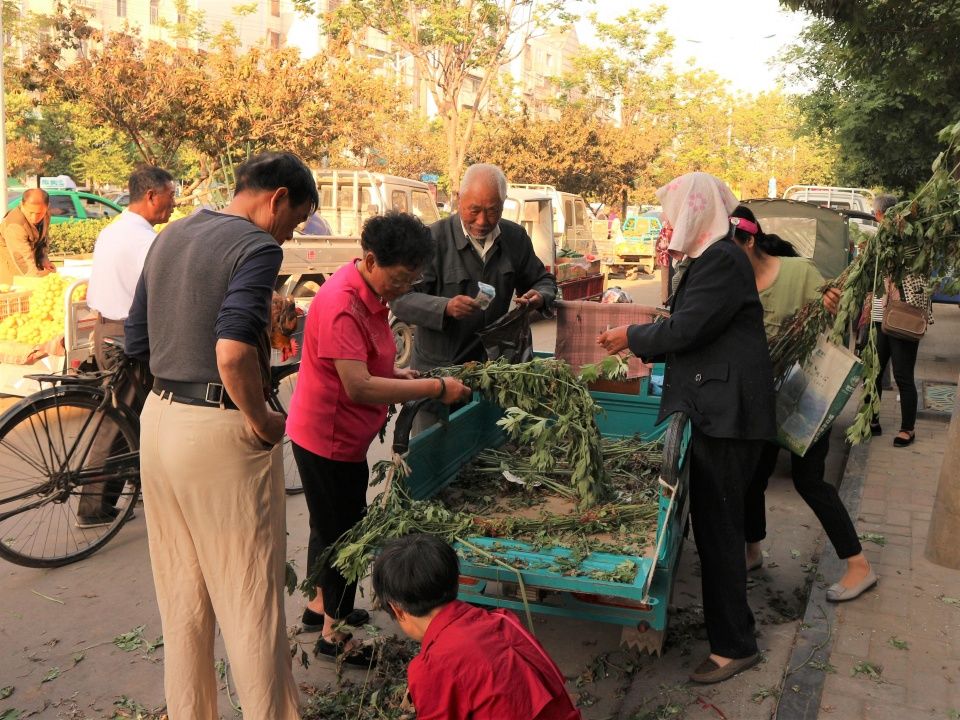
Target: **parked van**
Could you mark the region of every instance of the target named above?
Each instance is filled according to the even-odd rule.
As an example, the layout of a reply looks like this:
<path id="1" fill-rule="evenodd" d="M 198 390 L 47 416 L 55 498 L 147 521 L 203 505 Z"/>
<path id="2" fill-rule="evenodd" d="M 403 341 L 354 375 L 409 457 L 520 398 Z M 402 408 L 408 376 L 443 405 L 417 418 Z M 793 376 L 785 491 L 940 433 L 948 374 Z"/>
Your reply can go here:
<path id="1" fill-rule="evenodd" d="M 598 298 L 603 292 L 604 278 L 600 271 L 600 264 L 598 260 L 591 261 L 584 258 L 558 258 L 554 235 L 554 222 L 553 195 L 552 191 L 531 187 L 509 186 L 502 217 L 520 224 L 531 238 L 535 252 L 548 271 L 555 274 L 562 299 L 579 300 Z"/>
<path id="2" fill-rule="evenodd" d="M 536 190 L 549 194 L 553 207 L 553 233 L 557 248 L 574 251 L 584 255 L 595 254 L 596 250 L 593 239 L 593 214 L 586 202 L 580 195 L 558 191 L 554 186 L 542 184 L 524 184 L 518 183 L 508 186 L 508 197 L 511 188 L 532 190 Z"/>
<path id="3" fill-rule="evenodd" d="M 351 237 L 359 237 L 363 222 L 370 216 L 382 214 L 390 210 L 411 213 L 428 225 L 439 220 L 439 212 L 426 183 L 416 180 L 364 171 L 332 169 L 313 171 L 321 201 L 316 214 L 328 225 L 329 235 Z"/>
<path id="4" fill-rule="evenodd" d="M 504 204 L 502 217 L 521 225 L 530 237 L 536 254 L 549 272 L 554 273 L 556 262 L 556 247 L 553 234 L 554 218 L 552 196 L 548 191 L 510 186 Z"/>

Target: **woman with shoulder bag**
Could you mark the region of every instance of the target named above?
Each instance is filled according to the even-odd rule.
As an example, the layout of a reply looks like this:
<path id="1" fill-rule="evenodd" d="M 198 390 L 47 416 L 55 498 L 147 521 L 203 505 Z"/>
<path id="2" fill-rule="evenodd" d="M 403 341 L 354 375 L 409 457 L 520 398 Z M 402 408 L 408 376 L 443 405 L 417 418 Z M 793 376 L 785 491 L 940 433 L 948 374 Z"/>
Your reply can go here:
<path id="1" fill-rule="evenodd" d="M 918 402 L 914 373 L 921 332 L 913 335 L 918 339 L 912 339 L 907 335 L 894 334 L 893 330 L 884 331 L 884 314 L 890 311 L 890 301 L 903 301 L 908 306 L 919 309 L 926 314 L 927 325 L 933 323 L 930 299 L 924 279 L 917 275 L 906 275 L 903 279 L 902 287 L 898 287 L 889 277 L 884 280 L 885 295 L 873 299 L 871 317 L 876 329 L 879 370 L 875 387 L 876 397 L 880 398 L 882 394 L 882 384 L 880 380 L 884 373 L 888 362 L 892 362 L 893 375 L 900 394 L 901 420 L 900 429 L 892 444 L 897 447 L 911 446 L 915 438 L 915 424 Z M 874 202 L 874 212 L 878 221 L 882 221 L 886 211 L 896 203 L 896 198 L 890 195 L 880 195 Z M 871 431 L 874 436 L 879 436 L 882 432 L 878 413 L 871 422 Z"/>

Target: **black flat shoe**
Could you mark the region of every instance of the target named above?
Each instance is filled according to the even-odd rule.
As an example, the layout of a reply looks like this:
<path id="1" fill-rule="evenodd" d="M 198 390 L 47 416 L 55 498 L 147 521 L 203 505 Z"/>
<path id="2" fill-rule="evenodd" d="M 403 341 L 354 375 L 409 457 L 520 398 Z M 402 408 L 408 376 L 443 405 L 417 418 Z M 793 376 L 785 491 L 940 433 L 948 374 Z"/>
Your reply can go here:
<path id="1" fill-rule="evenodd" d="M 903 438 L 899 436 L 894 437 L 893 442 L 894 447 L 905 447 L 910 445 L 914 442 L 915 438 L 915 432 L 911 431 L 900 431 L 902 432 L 906 432 L 909 434 L 909 438 Z"/>
<path id="2" fill-rule="evenodd" d="M 341 642 L 331 642 L 320 636 L 315 646 L 315 656 L 335 661 L 341 661 L 345 664 L 360 667 L 371 668 L 377 664 L 373 654 L 373 648 L 367 644 L 345 651 L 346 643 L 349 642 L 349 637 Z"/>
<path id="3" fill-rule="evenodd" d="M 878 436 L 882 434 L 882 430 L 881 426 L 879 422 L 871 422 L 870 424 L 871 436 Z"/>
<path id="4" fill-rule="evenodd" d="M 324 617 L 323 613 L 318 613 L 306 608 L 303 613 L 301 620 L 301 632 L 308 633 L 317 632 L 321 631 L 323 627 Z M 341 622 L 352 627 L 361 627 L 370 623 L 370 616 L 367 610 L 358 608 L 350 612 Z"/>

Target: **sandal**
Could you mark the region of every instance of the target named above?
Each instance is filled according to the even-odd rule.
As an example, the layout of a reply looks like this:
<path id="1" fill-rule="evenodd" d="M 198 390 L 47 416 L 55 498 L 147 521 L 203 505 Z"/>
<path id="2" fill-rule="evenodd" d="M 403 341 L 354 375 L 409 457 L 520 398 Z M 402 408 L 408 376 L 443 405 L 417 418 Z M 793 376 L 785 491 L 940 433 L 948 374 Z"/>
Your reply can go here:
<path id="1" fill-rule="evenodd" d="M 879 421 L 872 421 L 870 424 L 871 436 L 878 436 L 882 434 L 882 428 Z"/>
<path id="2" fill-rule="evenodd" d="M 373 647 L 366 645 L 346 649 L 347 644 L 353 637 L 349 634 L 340 642 L 330 642 L 321 636 L 317 641 L 314 650 L 315 656 L 341 662 L 344 664 L 368 668 L 376 666 L 376 660 L 373 655 Z"/>
<path id="3" fill-rule="evenodd" d="M 893 440 L 893 445 L 896 447 L 905 447 L 911 445 L 915 439 L 915 432 L 913 431 L 901 430 L 900 433 L 904 433 L 909 436 L 906 438 L 901 437 L 899 433 Z"/>

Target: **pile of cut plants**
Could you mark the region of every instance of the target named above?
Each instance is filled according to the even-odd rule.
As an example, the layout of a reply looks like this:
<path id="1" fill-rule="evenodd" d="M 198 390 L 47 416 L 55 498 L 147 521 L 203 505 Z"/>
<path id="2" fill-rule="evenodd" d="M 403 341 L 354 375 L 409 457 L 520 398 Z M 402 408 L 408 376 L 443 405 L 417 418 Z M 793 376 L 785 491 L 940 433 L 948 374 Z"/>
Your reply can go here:
<path id="1" fill-rule="evenodd" d="M 404 703 L 407 691 L 406 674 L 408 664 L 418 652 L 418 643 L 393 636 L 377 635 L 372 642 L 376 664 L 361 675 L 353 672 L 350 677 L 338 676 L 337 681 L 322 688 L 309 686 L 302 687 L 306 700 L 302 713 L 303 720 L 403 720 L 414 717 L 413 710 Z"/>
<path id="2" fill-rule="evenodd" d="M 599 411 L 584 382 L 599 376 L 617 378 L 625 372 L 624 360 L 613 357 L 596 366 L 584 367 L 578 377 L 565 362 L 550 358 L 512 365 L 505 362 L 472 363 L 444 370 L 444 375 L 456 377 L 506 411 L 498 424 L 505 430 L 507 444 L 482 451 L 451 484 L 429 500 L 415 500 L 405 482 L 411 470 L 398 455 L 373 467 L 374 482 L 385 488 L 371 505 L 364 519 L 332 545 L 318 562 L 331 562 L 350 580 L 363 578 L 378 549 L 388 540 L 412 533 L 431 533 L 455 544 L 462 559 L 472 563 L 505 566 L 515 570 L 537 569 L 607 581 L 634 583 L 639 567 L 631 558 L 652 555 L 659 505 L 658 479 L 662 460 L 662 444 L 637 438 L 602 439 L 595 420 Z M 549 554 L 550 560 L 537 564 L 498 552 L 512 542 L 523 542 L 531 550 L 566 548 L 569 552 Z M 593 553 L 610 553 L 626 556 L 613 570 L 586 569 L 581 562 Z M 470 540 L 478 537 L 499 539 L 482 547 Z M 314 585 L 309 577 L 302 587 L 306 593 Z"/>

